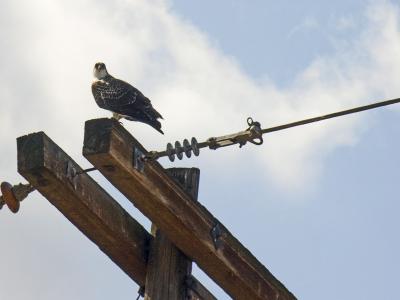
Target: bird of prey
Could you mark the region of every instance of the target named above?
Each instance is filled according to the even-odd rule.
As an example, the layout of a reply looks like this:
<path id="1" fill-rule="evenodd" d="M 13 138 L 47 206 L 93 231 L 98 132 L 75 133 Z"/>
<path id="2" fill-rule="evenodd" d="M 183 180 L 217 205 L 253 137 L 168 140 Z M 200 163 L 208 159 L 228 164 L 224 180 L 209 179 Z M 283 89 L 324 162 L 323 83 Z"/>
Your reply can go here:
<path id="1" fill-rule="evenodd" d="M 161 123 L 156 119 L 163 119 L 160 113 L 157 112 L 152 106 L 150 100 L 146 97 L 137 89 L 128 83 L 124 81 L 115 78 L 109 74 L 104 63 L 99 62 L 95 64 L 93 73 L 95 80 L 92 84 L 92 93 L 97 104 L 101 108 L 111 111 L 113 114 L 113 118 L 119 120 L 122 118 L 133 121 L 137 121 L 145 123 L 151 126 L 161 133 L 164 134 L 161 128 Z"/>

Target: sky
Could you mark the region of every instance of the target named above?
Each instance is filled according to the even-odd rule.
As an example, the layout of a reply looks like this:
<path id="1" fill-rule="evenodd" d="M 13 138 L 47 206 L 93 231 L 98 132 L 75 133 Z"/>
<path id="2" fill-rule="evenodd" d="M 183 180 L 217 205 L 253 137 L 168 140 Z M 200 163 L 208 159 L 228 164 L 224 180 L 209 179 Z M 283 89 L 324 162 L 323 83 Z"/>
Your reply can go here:
<path id="1" fill-rule="evenodd" d="M 2 0 L 0 6 L 0 129 L 0 179 L 14 183 L 26 182 L 16 171 L 16 137 L 36 131 L 44 131 L 83 167 L 91 166 L 81 155 L 84 120 L 111 116 L 108 112 L 97 107 L 91 95 L 92 67 L 97 60 L 105 62 L 110 73 L 133 84 L 152 100 L 153 105 L 164 116 L 162 136 L 147 125 L 125 121 L 124 125 L 148 150 L 163 150 L 167 143 L 194 136 L 200 140 L 245 129 L 248 115 L 267 127 L 400 96 L 400 3 L 393 1 L 267 1 L 233 1 L 133 0 L 99 1 L 90 0 L 50 1 Z M 397 176 L 400 162 L 397 154 L 400 144 L 395 137 L 400 133 L 399 107 L 393 106 L 342 118 L 265 135 L 264 144 L 202 151 L 199 157 L 171 163 L 164 159 L 159 161 L 166 167 L 199 167 L 201 171 L 199 199 L 298 299 L 400 299 L 398 288 L 400 240 L 396 229 L 400 226 Z M 14 215 L 6 209 L 0 210 L 0 244 L 2 255 L 0 274 L 0 299 L 131 299 L 136 297 L 138 287 L 91 242 L 76 229 L 39 193 L 34 192 L 21 205 L 20 213 Z M 149 230 L 151 223 L 99 174 L 90 174 L 139 221 Z M 193 273 L 220 299 L 231 299 L 196 267 Z"/>

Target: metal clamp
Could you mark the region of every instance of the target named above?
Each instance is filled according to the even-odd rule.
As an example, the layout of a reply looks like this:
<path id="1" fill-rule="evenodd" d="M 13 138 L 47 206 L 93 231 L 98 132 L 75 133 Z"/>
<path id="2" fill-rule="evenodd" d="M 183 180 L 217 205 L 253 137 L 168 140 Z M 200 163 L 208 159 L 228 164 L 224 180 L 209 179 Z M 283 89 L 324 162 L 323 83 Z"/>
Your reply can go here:
<path id="1" fill-rule="evenodd" d="M 262 132 L 261 125 L 259 122 L 255 121 L 250 117 L 247 118 L 247 123 L 249 126 L 250 127 L 246 130 L 250 132 L 250 137 L 249 142 L 256 145 L 262 145 L 263 143 Z M 258 140 L 258 141 L 255 140 L 259 139 Z"/>

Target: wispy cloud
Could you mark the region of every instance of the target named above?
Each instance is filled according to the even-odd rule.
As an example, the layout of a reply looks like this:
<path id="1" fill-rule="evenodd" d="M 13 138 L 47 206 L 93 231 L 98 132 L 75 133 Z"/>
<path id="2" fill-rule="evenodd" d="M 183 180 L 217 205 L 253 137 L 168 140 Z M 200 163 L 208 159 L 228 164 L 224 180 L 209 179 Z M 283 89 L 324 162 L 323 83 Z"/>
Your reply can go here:
<path id="1" fill-rule="evenodd" d="M 356 27 L 356 22 L 353 16 L 341 16 L 343 17 L 339 17 L 339 19 L 335 20 L 335 25 L 336 29 L 341 30 L 339 31 L 352 29 Z"/>
<path id="2" fill-rule="evenodd" d="M 288 37 L 289 38 L 290 38 L 296 34 L 298 33 L 302 33 L 306 32 L 308 33 L 311 31 L 316 30 L 318 29 L 320 25 L 316 18 L 309 16 L 307 16 L 297 25 L 289 32 Z"/>

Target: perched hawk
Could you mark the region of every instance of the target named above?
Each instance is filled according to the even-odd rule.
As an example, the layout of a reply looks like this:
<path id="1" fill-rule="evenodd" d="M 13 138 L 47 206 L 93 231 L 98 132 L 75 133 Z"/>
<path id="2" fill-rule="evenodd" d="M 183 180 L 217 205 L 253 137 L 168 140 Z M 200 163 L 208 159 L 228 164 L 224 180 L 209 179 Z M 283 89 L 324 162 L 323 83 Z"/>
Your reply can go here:
<path id="1" fill-rule="evenodd" d="M 126 82 L 115 78 L 108 73 L 104 63 L 96 63 L 93 72 L 95 78 L 96 78 L 92 85 L 92 92 L 96 102 L 99 107 L 113 112 L 113 118 L 118 120 L 122 118 L 133 121 L 137 121 L 145 123 L 151 126 L 161 133 L 164 134 L 161 128 L 161 124 L 157 119 L 162 118 L 161 114 L 156 111 L 152 106 L 150 100 L 134 87 Z"/>

